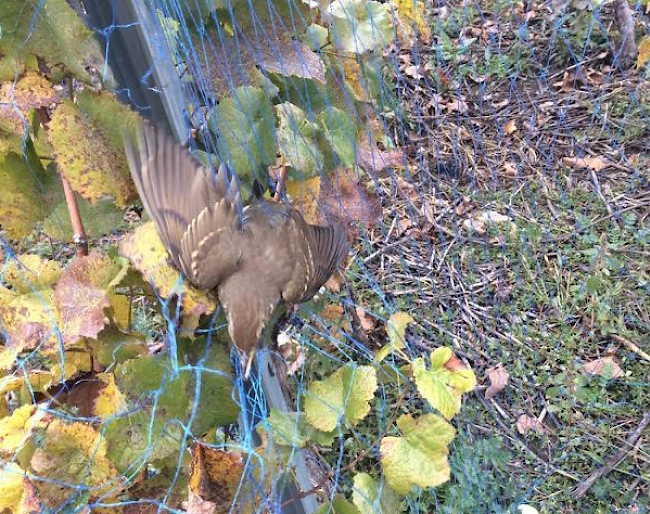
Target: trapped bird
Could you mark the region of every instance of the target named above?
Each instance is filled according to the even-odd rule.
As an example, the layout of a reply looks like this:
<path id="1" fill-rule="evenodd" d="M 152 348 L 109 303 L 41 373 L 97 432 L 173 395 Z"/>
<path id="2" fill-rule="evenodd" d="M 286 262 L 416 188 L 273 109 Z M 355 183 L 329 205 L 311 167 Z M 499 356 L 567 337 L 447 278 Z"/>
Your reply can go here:
<path id="1" fill-rule="evenodd" d="M 136 136 L 125 135 L 125 148 L 130 170 L 142 201 L 175 265 L 194 286 L 207 290 L 215 289 L 227 317 L 229 336 L 242 355 L 248 377 L 255 348 L 272 313 L 280 303 L 292 305 L 310 300 L 328 279 L 349 251 L 344 231 L 341 226 L 317 226 L 308 224 L 297 210 L 288 205 L 256 199 L 245 208 L 234 176 L 229 182 L 227 168 L 222 164 L 216 173 L 198 160 L 186 149 L 161 130 L 145 125 L 138 130 Z"/>

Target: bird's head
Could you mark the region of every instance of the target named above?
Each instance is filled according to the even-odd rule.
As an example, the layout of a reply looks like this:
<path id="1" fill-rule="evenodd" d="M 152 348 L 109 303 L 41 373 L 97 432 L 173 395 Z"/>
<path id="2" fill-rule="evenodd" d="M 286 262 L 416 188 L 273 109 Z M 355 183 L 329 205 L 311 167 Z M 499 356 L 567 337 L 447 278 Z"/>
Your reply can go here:
<path id="1" fill-rule="evenodd" d="M 225 310 L 228 321 L 228 330 L 233 343 L 241 350 L 249 352 L 258 344 L 264 332 L 265 327 L 274 309 L 277 305 L 279 298 L 269 292 L 272 288 L 262 286 L 242 273 L 236 273 L 218 287 L 219 298 Z"/>

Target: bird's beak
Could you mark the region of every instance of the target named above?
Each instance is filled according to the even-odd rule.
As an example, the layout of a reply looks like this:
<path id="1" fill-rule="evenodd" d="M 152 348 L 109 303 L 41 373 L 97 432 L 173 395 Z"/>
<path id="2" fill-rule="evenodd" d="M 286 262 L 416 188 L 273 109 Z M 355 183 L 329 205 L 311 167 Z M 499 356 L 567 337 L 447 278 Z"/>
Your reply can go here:
<path id="1" fill-rule="evenodd" d="M 242 367 L 244 370 L 244 380 L 248 381 L 249 379 L 252 366 L 252 363 L 254 359 L 256 348 L 254 347 L 247 353 L 241 352 L 242 363 Z"/>

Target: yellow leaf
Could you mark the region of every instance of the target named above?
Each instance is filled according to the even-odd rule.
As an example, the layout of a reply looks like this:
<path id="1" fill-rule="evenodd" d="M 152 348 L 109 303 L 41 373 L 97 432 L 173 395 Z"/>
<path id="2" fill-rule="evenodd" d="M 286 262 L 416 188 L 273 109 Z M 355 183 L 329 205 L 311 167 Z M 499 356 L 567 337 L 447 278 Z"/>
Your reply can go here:
<path id="1" fill-rule="evenodd" d="M 404 35 L 409 36 L 414 27 L 425 39 L 429 39 L 430 35 L 430 28 L 425 19 L 425 4 L 420 0 L 393 0 L 393 4 L 395 5 L 400 23 L 398 27 L 403 29 Z"/>
<path id="2" fill-rule="evenodd" d="M 90 353 L 83 351 L 68 351 L 64 352 L 64 357 L 63 362 L 58 361 L 51 369 L 53 379 L 57 382 L 62 382 L 66 381 L 80 373 L 86 373 L 92 371 L 92 357 Z"/>
<path id="3" fill-rule="evenodd" d="M 217 508 L 216 512 L 228 512 L 239 489 L 244 467 L 244 462 L 241 453 L 210 448 L 201 444 L 195 443 L 192 447 L 192 467 L 189 484 L 190 492 L 198 499 L 215 503 Z"/>
<path id="4" fill-rule="evenodd" d="M 36 290 L 41 290 L 53 286 L 60 278 L 63 272 L 61 266 L 58 262 L 45 259 L 35 254 L 22 254 L 11 260 L 4 273 L 3 280 L 16 291 L 23 293 L 30 293 Z"/>
<path id="5" fill-rule="evenodd" d="M 297 180 L 293 180 L 287 181 L 285 188 L 286 192 L 291 198 L 293 206 L 302 213 L 303 216 L 308 223 L 317 224 L 319 221 L 319 210 L 318 201 L 320 193 L 320 177 L 318 176 L 303 181 Z"/>
<path id="6" fill-rule="evenodd" d="M 100 380 L 106 384 L 95 400 L 93 407 L 93 414 L 105 420 L 110 418 L 119 412 L 123 411 L 126 407 L 126 398 L 118 388 L 115 382 L 115 376 L 111 373 L 102 373 L 97 375 Z"/>
<path id="7" fill-rule="evenodd" d="M 0 513 L 8 509 L 15 513 L 20 504 L 23 496 L 23 479 L 26 473 L 17 464 L 10 462 L 0 468 Z"/>
<path id="8" fill-rule="evenodd" d="M 408 324 L 414 322 L 413 317 L 404 312 L 395 312 L 386 323 L 386 330 L 388 335 L 389 343 L 380 349 L 376 355 L 376 360 L 380 362 L 385 359 L 388 355 L 394 351 L 399 350 L 405 347 L 405 333 Z"/>
<path id="9" fill-rule="evenodd" d="M 55 418 L 48 426 L 40 446 L 34 453 L 31 460 L 31 467 L 38 476 L 49 480 L 39 481 L 35 483 L 41 497 L 51 507 L 70 497 L 81 488 L 86 488 L 92 497 L 99 497 L 104 494 L 117 494 L 122 487 L 119 474 L 107 456 L 107 444 L 105 438 L 91 426 L 80 422 L 67 423 Z"/>
<path id="10" fill-rule="evenodd" d="M 121 242 L 119 248 L 121 255 L 129 259 L 134 267 L 142 274 L 145 281 L 152 281 L 161 297 L 166 298 L 176 294 L 182 294 L 183 314 L 196 317 L 212 312 L 216 307 L 216 301 L 211 294 L 200 290 L 181 280 L 180 272 L 168 263 L 167 252 L 155 229 L 153 222 L 148 222 L 139 227 L 124 238 Z"/>
<path id="11" fill-rule="evenodd" d="M 3 377 L 0 380 L 0 397 L 11 391 L 17 390 L 25 385 L 28 385 L 30 389 L 36 392 L 41 392 L 47 390 L 51 383 L 51 379 L 52 375 L 50 371 L 35 370 L 25 374 L 14 374 Z"/>
<path id="12" fill-rule="evenodd" d="M 12 454 L 21 448 L 31 434 L 32 429 L 42 416 L 41 410 L 37 412 L 37 406 L 29 404 L 17 408 L 10 416 L 0 419 L 0 453 Z"/>
<path id="13" fill-rule="evenodd" d="M 641 42 L 638 47 L 637 68 L 641 68 L 645 66 L 650 60 L 650 37 L 645 37 Z"/>

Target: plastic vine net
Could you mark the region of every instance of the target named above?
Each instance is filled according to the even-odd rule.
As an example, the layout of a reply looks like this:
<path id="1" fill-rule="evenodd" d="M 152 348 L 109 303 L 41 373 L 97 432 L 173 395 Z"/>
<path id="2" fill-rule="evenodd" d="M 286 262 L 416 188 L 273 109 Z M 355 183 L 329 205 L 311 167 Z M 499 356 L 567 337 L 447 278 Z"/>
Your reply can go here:
<path id="1" fill-rule="evenodd" d="M 650 314 L 650 5 L 647 1 L 607 0 L 498 1 L 476 0 L 1 0 L 0 11 L 0 513 L 288 513 L 325 514 L 608 512 L 643 513 L 649 509 Z M 229 169 L 245 203 L 261 202 L 271 210 L 291 205 L 310 225 L 342 226 L 351 251 L 310 301 L 288 306 L 276 295 L 248 376 L 214 287 L 201 287 L 180 272 L 155 224 L 168 211 L 144 209 L 125 154 L 124 137 L 147 123 L 193 153 L 192 162 L 214 174 L 221 163 Z M 262 280 L 295 241 L 254 234 L 244 217 L 240 230 L 269 244 L 241 256 L 237 265 L 254 258 L 261 278 L 240 286 L 250 299 L 266 298 Z M 234 249 L 222 241 L 208 253 L 214 264 Z M 170 195 L 153 170 L 153 194 Z M 205 201 L 202 188 L 187 203 Z M 250 304 L 238 314 L 252 320 Z"/>

